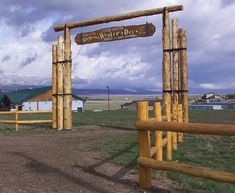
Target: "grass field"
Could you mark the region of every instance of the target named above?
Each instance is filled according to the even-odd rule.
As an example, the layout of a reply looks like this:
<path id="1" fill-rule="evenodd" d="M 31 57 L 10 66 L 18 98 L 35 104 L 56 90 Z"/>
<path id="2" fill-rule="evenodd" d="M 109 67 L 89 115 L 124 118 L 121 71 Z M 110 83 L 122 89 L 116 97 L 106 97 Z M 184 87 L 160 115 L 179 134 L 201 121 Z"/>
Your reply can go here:
<path id="1" fill-rule="evenodd" d="M 185 135 L 184 141 L 179 146 L 178 151 L 173 152 L 173 159 L 178 161 L 178 162 L 191 164 L 195 166 L 203 166 L 225 171 L 235 172 L 235 137 L 206 136 L 200 135 Z M 120 137 L 114 137 L 110 139 L 102 140 L 103 139 L 87 148 L 91 151 L 97 151 L 103 153 L 103 157 L 115 155 L 113 160 L 118 164 L 127 165 L 130 167 L 137 168 L 136 157 L 137 159 L 137 133 L 135 132 L 131 135 Z M 177 184 L 176 189 L 181 192 L 186 193 L 196 192 L 199 193 L 235 193 L 235 186 L 230 184 L 220 183 L 188 176 L 171 172 L 155 172 L 154 174 L 155 178 L 169 178 Z M 79 113 L 74 116 L 74 124 L 88 124 L 101 125 L 121 129 L 134 129 L 134 122 L 136 115 L 136 111 L 122 111 L 112 111 L 111 112 L 105 111 L 98 113 L 91 112 Z M 222 123 L 235 124 L 235 111 L 192 111 L 190 114 L 190 122 L 215 123 Z"/>
<path id="2" fill-rule="evenodd" d="M 133 172 L 136 173 L 138 167 L 136 163 L 138 145 L 137 142 L 137 133 L 134 129 L 134 123 L 136 116 L 136 111 L 126 111 L 116 110 L 114 111 L 106 111 L 98 112 L 86 111 L 83 113 L 74 113 L 73 118 L 74 126 L 85 125 L 101 125 L 108 128 L 128 130 L 134 130 L 130 134 L 120 137 L 113 136 L 112 138 L 101 139 L 93 143 L 87 147 L 87 150 L 101 153 L 104 157 L 113 156 L 113 161 L 118 164 L 128 167 L 134 168 Z M 173 160 L 176 160 L 181 163 L 189 163 L 196 166 L 203 166 L 217 169 L 225 171 L 235 172 L 235 137 L 206 136 L 200 135 L 191 135 L 187 134 L 185 137 L 183 142 L 179 144 L 178 151 L 173 152 Z M 235 193 L 235 186 L 233 185 L 205 180 L 188 176 L 171 172 L 164 172 L 154 171 L 154 178 L 159 179 L 167 178 L 172 180 L 175 185 L 174 188 L 180 192 L 187 193 L 195 192 L 198 193 Z M 217 123 L 222 123 L 235 124 L 235 111 L 228 111 L 194 111 L 190 112 L 190 122 Z M 57 131 L 50 130 L 48 125 L 42 127 L 37 126 L 27 127 L 30 133 L 39 134 L 43 132 L 48 132 L 52 133 Z M 14 134 L 14 126 L 6 126 L 1 125 L 0 128 L 1 134 Z M 25 116 L 21 118 L 25 118 L 30 118 Z M 43 119 L 48 117 L 39 117 Z M 34 118 L 39 118 L 35 116 Z"/>

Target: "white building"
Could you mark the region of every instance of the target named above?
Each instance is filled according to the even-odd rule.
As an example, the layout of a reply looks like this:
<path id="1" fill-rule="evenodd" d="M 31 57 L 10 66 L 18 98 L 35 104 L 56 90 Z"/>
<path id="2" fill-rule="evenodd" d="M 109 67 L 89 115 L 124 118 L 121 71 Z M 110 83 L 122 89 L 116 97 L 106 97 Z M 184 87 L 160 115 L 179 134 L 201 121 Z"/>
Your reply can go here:
<path id="1" fill-rule="evenodd" d="M 47 110 L 52 110 L 52 101 L 32 101 L 30 102 L 23 102 L 22 106 L 23 104 L 22 110 L 25 111 L 30 111 Z M 72 111 L 83 111 L 84 109 L 84 100 L 77 100 L 73 99 L 72 104 Z"/>

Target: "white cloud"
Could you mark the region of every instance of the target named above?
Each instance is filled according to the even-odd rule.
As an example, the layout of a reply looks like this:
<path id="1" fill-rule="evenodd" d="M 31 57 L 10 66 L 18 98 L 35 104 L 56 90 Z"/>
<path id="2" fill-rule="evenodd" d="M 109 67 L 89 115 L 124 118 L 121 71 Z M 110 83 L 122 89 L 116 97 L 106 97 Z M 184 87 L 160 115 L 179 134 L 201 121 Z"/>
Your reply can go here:
<path id="1" fill-rule="evenodd" d="M 139 2 L 133 0 L 127 1 L 122 0 L 118 1 L 102 0 L 103 1 L 85 0 L 73 1 L 69 4 L 62 0 L 20 1 L 0 1 L 2 6 L 1 8 L 0 31 L 1 40 L 0 51 L 0 74 L 4 79 L 0 80 L 0 84 L 12 84 L 19 82 L 22 84 L 49 84 L 51 75 L 51 42 L 45 42 L 43 38 L 43 33 L 50 34 L 55 43 L 58 34 L 49 30 L 51 26 L 54 22 L 60 22 L 90 18 L 113 14 L 118 14 L 136 10 L 152 8 L 178 4 L 184 4 L 184 11 L 170 14 L 172 18 L 179 18 L 180 27 L 186 27 L 187 31 L 188 41 L 189 88 L 214 89 L 234 89 L 234 85 L 228 82 L 235 82 L 235 67 L 234 63 L 235 59 L 235 22 L 233 17 L 235 10 L 235 3 L 230 3 L 227 7 L 225 1 L 219 0 L 210 0 L 206 1 L 200 0 L 193 1 L 185 0 L 178 0 L 158 1 L 152 0 Z M 85 46 L 78 46 L 73 43 L 73 78 L 77 87 L 81 86 L 85 87 L 94 85 L 102 87 L 108 83 L 112 86 L 129 87 L 148 87 L 154 89 L 161 87 L 161 62 L 162 58 L 161 37 L 161 15 L 152 17 L 145 17 L 120 23 L 120 25 L 135 23 L 153 22 L 157 28 L 156 35 L 150 38 L 106 44 L 93 44 Z M 119 25 L 118 23 L 112 23 L 107 25 L 96 26 L 89 28 L 80 29 L 75 31 L 91 30 L 108 26 Z M 11 12 L 10 16 L 7 11 Z"/>

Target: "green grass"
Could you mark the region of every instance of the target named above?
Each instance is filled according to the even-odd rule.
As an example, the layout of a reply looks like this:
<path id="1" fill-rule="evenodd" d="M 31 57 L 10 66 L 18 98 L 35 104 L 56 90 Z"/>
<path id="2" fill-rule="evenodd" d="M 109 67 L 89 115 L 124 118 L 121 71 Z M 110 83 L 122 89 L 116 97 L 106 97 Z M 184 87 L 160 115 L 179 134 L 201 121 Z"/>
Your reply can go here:
<path id="1" fill-rule="evenodd" d="M 197 166 L 207 167 L 229 172 L 235 172 L 235 137 L 201 135 L 195 135 L 187 134 L 185 137 L 183 142 L 179 144 L 178 151 L 173 151 L 173 159 L 178 161 L 180 163 L 184 163 Z M 105 159 L 112 159 L 115 163 L 131 167 L 136 169 L 137 165 L 136 161 L 137 155 L 137 133 L 133 133 L 126 136 L 109 138 L 108 139 L 101 140 L 87 148 L 91 151 L 96 151 L 101 152 Z M 235 193 L 235 186 L 230 184 L 220 183 L 171 172 L 155 171 L 154 177 L 157 179 L 167 177 L 177 183 L 177 190 L 184 193 L 189 193 L 193 192 L 200 193 Z M 87 112 L 83 114 L 84 117 L 78 114 L 76 115 L 81 118 L 77 120 L 77 124 L 94 124 L 109 126 L 121 126 L 134 127 L 135 112 L 129 111 L 116 111 L 111 113 L 107 112 L 103 112 L 95 114 L 91 112 Z M 190 122 L 215 123 L 228 123 L 230 124 L 235 123 L 235 111 L 194 111 L 190 112 Z"/>
<path id="2" fill-rule="evenodd" d="M 191 135 L 187 134 L 185 137 L 183 142 L 179 144 L 178 150 L 173 152 L 173 159 L 181 163 L 187 163 L 196 166 L 200 166 L 213 168 L 224 171 L 235 172 L 235 137 L 215 136 Z M 136 159 L 138 154 L 137 151 L 137 132 L 133 131 L 124 136 L 116 136 L 111 138 L 102 139 L 86 148 L 90 151 L 96 151 L 101 153 L 105 159 L 109 159 L 118 164 L 136 169 L 137 169 Z M 134 124 L 136 116 L 136 111 L 124 111 L 118 110 L 116 111 L 109 111 L 97 112 L 87 111 L 83 113 L 73 113 L 73 122 L 75 127 L 81 125 L 100 125 L 110 127 L 117 129 L 134 129 Z M 177 190 L 184 193 L 189 193 L 193 192 L 200 193 L 235 193 L 235 186 L 233 185 L 215 182 L 209 180 L 205 180 L 181 174 L 170 172 L 163 172 L 155 171 L 154 177 L 157 179 L 167 177 L 177 183 Z M 225 111 L 190 111 L 190 122 L 215 123 L 222 123 L 235 124 L 235 111 L 229 110 Z M 41 128 L 32 126 L 28 128 L 29 131 L 38 133 L 43 132 L 54 132 L 49 129 L 49 126 Z M 10 127 L 0 125 L 0 133 L 14 133 L 14 129 Z M 33 119 L 39 118 L 43 119 L 47 117 L 35 116 L 31 117 Z M 30 118 L 28 117 L 21 117 L 24 118 Z"/>

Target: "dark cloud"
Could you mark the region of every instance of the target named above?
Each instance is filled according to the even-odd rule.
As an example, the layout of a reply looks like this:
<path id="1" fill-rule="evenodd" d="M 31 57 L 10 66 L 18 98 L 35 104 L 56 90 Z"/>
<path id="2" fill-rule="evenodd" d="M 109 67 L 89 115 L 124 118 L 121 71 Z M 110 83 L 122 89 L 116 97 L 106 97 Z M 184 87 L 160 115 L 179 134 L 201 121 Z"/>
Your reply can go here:
<path id="1" fill-rule="evenodd" d="M 34 55 L 34 56 L 26 58 L 20 65 L 22 67 L 26 66 L 30 64 L 37 59 L 37 54 Z"/>
<path id="2" fill-rule="evenodd" d="M 6 62 L 6 61 L 10 60 L 10 57 L 11 56 L 7 55 L 2 58 L 2 62 Z"/>

